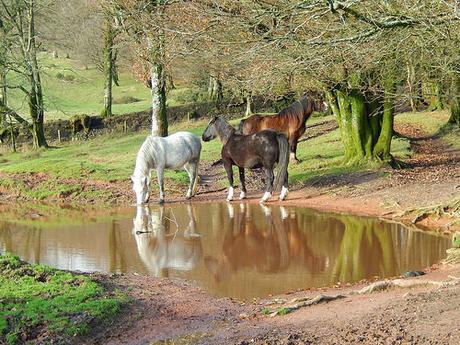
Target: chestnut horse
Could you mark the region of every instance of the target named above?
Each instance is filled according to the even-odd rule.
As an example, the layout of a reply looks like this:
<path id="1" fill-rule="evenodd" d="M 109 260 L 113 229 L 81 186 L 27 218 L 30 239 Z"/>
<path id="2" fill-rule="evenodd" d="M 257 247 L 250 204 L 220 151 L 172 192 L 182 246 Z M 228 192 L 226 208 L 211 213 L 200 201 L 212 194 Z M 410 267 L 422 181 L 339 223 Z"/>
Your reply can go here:
<path id="1" fill-rule="evenodd" d="M 253 134 L 266 129 L 272 129 L 278 132 L 285 134 L 288 139 L 291 153 L 291 159 L 298 162 L 296 154 L 297 144 L 299 139 L 306 129 L 306 122 L 314 110 L 315 111 L 327 111 L 327 104 L 320 98 L 313 100 L 308 98 L 305 94 L 301 99 L 293 103 L 279 112 L 278 114 L 265 116 L 256 114 L 240 121 L 239 132 L 245 135 Z"/>

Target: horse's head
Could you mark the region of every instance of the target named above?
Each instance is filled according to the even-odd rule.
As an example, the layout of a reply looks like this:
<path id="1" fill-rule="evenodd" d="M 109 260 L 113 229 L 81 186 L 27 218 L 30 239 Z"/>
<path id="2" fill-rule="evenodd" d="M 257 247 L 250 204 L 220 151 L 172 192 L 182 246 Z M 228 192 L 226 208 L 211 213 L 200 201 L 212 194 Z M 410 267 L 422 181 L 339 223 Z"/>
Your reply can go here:
<path id="1" fill-rule="evenodd" d="M 150 178 L 147 176 L 140 176 L 132 175 L 131 179 L 133 183 L 133 190 L 136 194 L 136 201 L 138 205 L 145 204 L 143 203 L 148 203 L 150 194 Z"/>
<path id="2" fill-rule="evenodd" d="M 217 137 L 218 136 L 218 132 L 216 126 L 216 122 L 217 122 L 219 118 L 218 116 L 214 116 L 210 121 L 208 124 L 208 125 L 202 135 L 202 140 L 206 142 L 211 140 Z"/>
<path id="3" fill-rule="evenodd" d="M 304 93 L 300 100 L 300 102 L 304 108 L 305 109 L 310 108 L 309 111 L 323 112 L 327 112 L 329 108 L 324 96 L 320 92 L 311 91 L 307 93 Z"/>

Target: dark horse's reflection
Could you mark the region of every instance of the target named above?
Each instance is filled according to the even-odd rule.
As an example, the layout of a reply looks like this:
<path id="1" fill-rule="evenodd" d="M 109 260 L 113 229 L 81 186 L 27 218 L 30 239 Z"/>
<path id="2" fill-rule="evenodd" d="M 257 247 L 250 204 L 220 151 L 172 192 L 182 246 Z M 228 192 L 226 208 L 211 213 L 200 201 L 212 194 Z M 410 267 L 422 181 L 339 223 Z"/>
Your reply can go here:
<path id="1" fill-rule="evenodd" d="M 230 219 L 227 226 L 222 253 L 218 258 L 206 256 L 204 260 L 207 269 L 214 277 L 216 281 L 221 281 L 240 269 L 249 268 L 262 273 L 276 273 L 284 271 L 292 264 L 299 264 L 306 267 L 309 271 L 317 273 L 325 270 L 328 260 L 323 256 L 315 255 L 308 245 L 308 240 L 298 227 L 296 219 L 290 219 L 288 211 L 283 206 L 273 209 L 260 204 L 262 214 L 246 203 L 241 203 L 237 208 L 232 204 L 227 204 Z"/>
<path id="2" fill-rule="evenodd" d="M 135 238 L 139 255 L 149 272 L 156 276 L 168 276 L 170 270 L 190 270 L 194 268 L 202 256 L 202 249 L 200 235 L 196 233 L 195 227 L 196 223 L 194 213 L 191 205 L 187 205 L 187 212 L 189 220 L 188 226 L 184 229 L 179 229 L 179 225 L 175 219 L 173 212 L 171 210 L 172 217 L 167 217 L 163 206 L 156 210 L 152 210 L 146 206 L 138 206 L 136 216 L 133 220 L 133 235 Z"/>

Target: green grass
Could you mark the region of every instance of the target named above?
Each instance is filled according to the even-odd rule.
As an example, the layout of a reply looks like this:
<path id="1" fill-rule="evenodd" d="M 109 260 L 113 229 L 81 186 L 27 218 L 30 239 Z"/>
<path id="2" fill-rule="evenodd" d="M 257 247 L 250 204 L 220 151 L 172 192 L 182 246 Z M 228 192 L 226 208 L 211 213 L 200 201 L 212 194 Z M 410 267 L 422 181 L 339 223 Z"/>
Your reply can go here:
<path id="1" fill-rule="evenodd" d="M 460 149 L 460 130 L 456 126 L 446 124 L 450 116 L 448 110 L 441 110 L 443 111 L 423 112 L 413 112 L 398 114 L 395 118 L 395 124 L 410 124 L 416 126 L 428 135 L 437 135 L 451 145 L 453 148 Z"/>
<path id="2" fill-rule="evenodd" d="M 30 265 L 21 261 L 15 256 L 7 253 L 0 256 L 0 343 L 17 344 L 32 340 L 39 333 L 48 333 L 55 339 L 59 337 L 70 338 L 76 335 L 83 334 L 89 330 L 89 323 L 96 319 L 102 320 L 115 315 L 120 309 L 121 304 L 126 300 L 122 295 L 110 295 L 98 284 L 86 276 L 74 274 L 54 269 L 44 265 Z"/>
<path id="3" fill-rule="evenodd" d="M 426 133 L 433 134 L 440 130 L 440 129 L 447 121 L 449 117 L 446 111 L 434 111 L 432 112 L 412 112 L 397 114 L 395 117 L 395 124 L 402 124 L 402 123 L 414 125 Z"/>
<path id="4" fill-rule="evenodd" d="M 82 114 L 99 115 L 103 107 L 104 83 L 102 72 L 93 66 L 82 66 L 78 61 L 65 58 L 53 58 L 49 53 L 40 53 L 39 58 L 42 68 L 42 78 L 46 112 L 44 120 L 61 119 L 66 119 L 76 114 Z M 121 70 L 119 74 L 119 86 L 113 86 L 113 105 L 112 110 L 114 114 L 122 114 L 146 110 L 151 107 L 151 94 L 149 88 L 134 79 L 131 71 Z M 168 106 L 175 106 L 201 100 L 204 96 L 200 90 L 188 88 L 177 88 L 168 93 Z M 28 105 L 23 93 L 17 89 L 11 89 L 8 98 L 11 107 L 23 116 L 28 117 Z M 15 85 L 26 84 L 16 75 L 11 72 L 8 76 L 10 84 Z"/>

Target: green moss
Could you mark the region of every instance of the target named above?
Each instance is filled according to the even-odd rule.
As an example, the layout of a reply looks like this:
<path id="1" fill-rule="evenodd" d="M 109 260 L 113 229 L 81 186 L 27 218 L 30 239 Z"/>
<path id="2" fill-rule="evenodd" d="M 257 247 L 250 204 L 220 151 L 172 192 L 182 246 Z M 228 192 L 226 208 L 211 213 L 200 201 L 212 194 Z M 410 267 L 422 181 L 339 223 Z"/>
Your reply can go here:
<path id="1" fill-rule="evenodd" d="M 50 337 L 70 337 L 87 332 L 89 328 L 89 323 L 96 319 L 104 320 L 115 315 L 120 309 L 121 304 L 127 300 L 120 294 L 110 294 L 99 285 L 88 277 L 83 275 L 76 275 L 68 272 L 60 271 L 44 265 L 31 265 L 20 261 L 18 257 L 7 253 L 0 256 L 0 342 L 15 344 L 31 341 L 38 331 L 49 333 Z"/>

